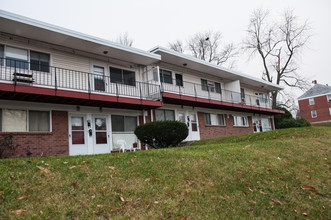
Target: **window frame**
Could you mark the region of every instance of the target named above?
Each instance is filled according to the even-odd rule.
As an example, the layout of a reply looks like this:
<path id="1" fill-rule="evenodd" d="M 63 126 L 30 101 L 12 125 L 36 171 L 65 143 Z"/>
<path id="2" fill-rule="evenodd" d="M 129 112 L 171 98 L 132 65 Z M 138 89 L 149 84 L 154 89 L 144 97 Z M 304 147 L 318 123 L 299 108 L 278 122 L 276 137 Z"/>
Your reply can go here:
<path id="1" fill-rule="evenodd" d="M 52 110 L 34 109 L 36 108 L 31 109 L 27 109 L 9 108 L 0 108 L 0 115 L 1 113 L 0 120 L 0 134 L 1 132 L 12 133 L 52 133 L 52 127 L 53 129 L 52 122 Z M 26 131 L 3 131 L 3 110 L 8 110 L 25 111 L 26 113 Z M 48 112 L 49 114 L 49 118 L 48 116 L 49 122 L 49 131 L 30 131 L 30 111 Z"/>
<path id="2" fill-rule="evenodd" d="M 175 110 L 169 109 L 155 109 L 155 121 L 170 121 L 166 119 L 166 111 L 171 111 L 173 112 L 173 116 L 174 116 L 173 120 L 169 120 L 171 121 L 175 121 L 176 119 L 176 114 Z M 163 120 L 157 120 L 156 113 L 156 111 L 163 111 L 163 116 L 164 114 Z"/>
<path id="3" fill-rule="evenodd" d="M 110 116 L 111 120 L 111 132 L 115 134 L 132 134 L 134 133 L 134 129 L 133 131 L 126 131 L 125 118 L 127 117 L 131 117 L 136 119 L 136 128 L 139 124 L 138 118 L 137 116 L 127 115 L 113 114 Z M 123 131 L 115 131 L 113 130 L 114 128 L 113 123 L 113 119 L 112 117 L 114 116 L 118 116 L 123 117 Z"/>
<path id="4" fill-rule="evenodd" d="M 309 105 L 315 105 L 315 103 L 314 98 L 309 98 L 308 101 L 309 101 Z"/>
<path id="5" fill-rule="evenodd" d="M 311 112 L 311 116 L 312 118 L 317 118 L 317 111 L 316 110 L 312 110 Z M 315 114 L 312 113 L 315 112 Z M 315 116 L 316 117 L 314 117 L 314 116 Z"/>
<path id="6" fill-rule="evenodd" d="M 136 72 L 131 70 L 125 69 L 119 67 L 109 66 L 108 71 L 109 69 L 109 73 L 110 83 L 116 83 L 114 84 L 118 83 L 124 85 L 132 86 L 136 87 L 136 82 L 137 84 L 136 77 Z M 133 73 L 134 78 L 133 83 L 134 84 L 126 84 L 124 80 L 124 71 L 130 72 Z M 112 73 L 111 69 L 117 69 L 121 71 L 121 81 L 113 81 L 114 79 L 114 77 L 112 77 Z"/>
<path id="7" fill-rule="evenodd" d="M 34 71 L 46 73 L 50 73 L 51 61 L 51 54 L 49 53 L 42 52 L 35 50 L 29 50 L 29 56 L 28 58 L 30 63 L 29 70 Z M 31 52 L 36 53 L 47 55 L 48 55 L 49 60 L 48 61 L 48 71 L 44 71 L 40 69 L 39 70 L 35 70 L 31 69 L 32 63 L 31 56 L 32 58 L 31 53 Z M 38 63 L 39 69 L 41 65 L 40 63 L 40 59 L 39 61 L 39 65 Z M 44 66 L 46 66 L 45 64 Z"/>
<path id="8" fill-rule="evenodd" d="M 164 68 L 159 68 L 159 75 L 160 81 L 161 83 L 165 83 L 173 85 L 173 75 L 171 70 L 163 69 Z M 171 82 L 170 84 L 170 80 L 169 82 L 165 82 L 164 79 L 164 72 L 163 74 L 164 70 L 165 72 L 169 72 L 170 74 Z M 168 77 L 167 79 L 169 79 Z"/>
<path id="9" fill-rule="evenodd" d="M 236 127 L 249 127 L 249 125 L 248 116 L 242 116 L 232 115 L 233 122 L 233 126 Z M 238 124 L 238 120 L 239 118 L 242 122 L 242 124 Z M 235 119 L 236 117 L 236 121 Z"/>
<path id="10" fill-rule="evenodd" d="M 28 55 L 26 63 L 28 64 L 28 66 L 27 70 L 36 71 L 31 69 L 31 61 L 30 59 L 31 55 L 31 51 L 39 53 L 41 53 L 49 55 L 49 68 L 53 67 L 52 66 L 52 53 L 48 52 L 50 51 L 36 50 L 26 47 L 22 46 L 24 47 L 8 44 L 0 44 L 3 45 L 3 58 L 4 60 L 2 64 L 0 61 L 0 65 L 5 66 L 7 67 L 6 62 L 7 52 L 7 48 L 10 47 L 19 49 L 28 51 L 27 52 L 27 56 Z M 40 72 L 47 73 L 51 73 L 51 71 L 47 72 L 41 71 L 37 71 Z"/>
<path id="11" fill-rule="evenodd" d="M 221 127 L 226 126 L 225 114 L 220 114 L 208 113 L 204 113 L 204 116 L 205 126 L 219 126 Z M 217 118 L 216 123 L 218 124 L 212 124 L 211 115 L 216 115 L 216 120 Z M 223 123 L 220 123 L 221 119 L 220 121 L 221 117 Z"/>
<path id="12" fill-rule="evenodd" d="M 325 97 L 327 97 L 327 102 L 331 102 L 331 94 L 329 94 Z"/>
<path id="13" fill-rule="evenodd" d="M 183 75 L 178 73 L 175 73 L 175 78 L 176 86 L 178 86 L 183 87 L 184 83 L 183 85 Z M 180 78 L 181 79 L 178 78 L 179 76 Z"/>
<path id="14" fill-rule="evenodd" d="M 220 82 L 213 81 L 202 78 L 200 79 L 201 85 L 201 90 L 204 91 L 220 94 L 222 94 L 222 83 Z"/>
<path id="15" fill-rule="evenodd" d="M 4 45 L 4 50 L 5 66 L 8 67 L 27 70 L 30 70 L 29 60 L 30 58 L 30 50 L 25 48 L 18 47 L 9 45 Z M 26 60 L 16 58 L 8 56 L 8 48 L 19 49 L 17 50 L 22 50 L 26 51 L 26 56 L 27 54 Z M 14 61 L 15 63 L 13 67 L 11 64 L 9 65 L 8 66 L 8 62 L 12 63 L 10 62 Z M 18 66 L 15 66 L 18 64 L 15 62 L 20 62 Z M 24 66 L 22 69 L 21 64 L 25 65 Z"/>

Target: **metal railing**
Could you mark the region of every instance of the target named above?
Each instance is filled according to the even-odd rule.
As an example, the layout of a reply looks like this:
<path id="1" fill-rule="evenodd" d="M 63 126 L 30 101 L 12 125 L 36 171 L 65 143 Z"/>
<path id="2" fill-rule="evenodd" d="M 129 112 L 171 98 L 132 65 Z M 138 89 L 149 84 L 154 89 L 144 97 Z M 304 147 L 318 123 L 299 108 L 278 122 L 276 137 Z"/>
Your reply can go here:
<path id="1" fill-rule="evenodd" d="M 38 86 L 49 87 L 56 89 L 76 90 L 91 93 L 112 94 L 110 95 L 133 97 L 141 99 L 154 100 L 160 100 L 162 99 L 159 85 L 136 81 L 133 79 L 124 81 L 112 79 L 108 76 L 79 71 L 46 65 L 38 64 L 19 60 L 0 58 L 0 80 L 13 82 L 15 85 L 22 83 L 32 86 Z"/>
<path id="2" fill-rule="evenodd" d="M 184 81 L 179 81 L 173 78 L 172 84 L 163 82 L 161 85 L 161 92 L 168 92 L 183 95 L 191 96 L 199 98 L 206 98 L 206 99 L 222 101 L 227 102 L 252 106 L 266 108 L 272 108 L 272 104 L 271 100 L 267 98 L 262 96 L 257 96 L 249 95 L 245 94 L 243 98 L 241 93 L 236 92 L 223 89 L 217 91 L 216 87 L 211 87 L 207 85 L 203 85 Z"/>

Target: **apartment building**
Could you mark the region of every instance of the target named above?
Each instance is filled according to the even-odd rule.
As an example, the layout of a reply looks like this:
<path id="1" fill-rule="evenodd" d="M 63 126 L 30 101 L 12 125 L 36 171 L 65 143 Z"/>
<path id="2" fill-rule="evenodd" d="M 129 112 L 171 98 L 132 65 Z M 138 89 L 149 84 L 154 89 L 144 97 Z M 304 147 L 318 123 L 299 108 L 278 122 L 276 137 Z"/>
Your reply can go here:
<path id="1" fill-rule="evenodd" d="M 313 124 L 316 123 L 324 123 L 331 122 L 331 87 L 327 85 L 318 84 L 316 83 L 318 82 L 314 81 L 314 86 L 298 98 L 299 109 L 300 111 L 300 116 L 308 121 Z"/>
<path id="2" fill-rule="evenodd" d="M 273 116 L 283 112 L 271 108 L 269 93 L 281 87 L 250 76 L 230 70 L 160 47 L 156 47 L 150 51 L 144 51 L 49 24 L 4 11 L 0 12 L 0 135 L 11 133 L 19 147 L 12 157 L 60 155 L 98 154 L 130 149 L 134 146 L 140 149 L 145 149 L 133 134 L 137 125 L 156 120 L 178 120 L 186 123 L 190 131 L 186 141 L 229 135 L 273 130 Z"/>

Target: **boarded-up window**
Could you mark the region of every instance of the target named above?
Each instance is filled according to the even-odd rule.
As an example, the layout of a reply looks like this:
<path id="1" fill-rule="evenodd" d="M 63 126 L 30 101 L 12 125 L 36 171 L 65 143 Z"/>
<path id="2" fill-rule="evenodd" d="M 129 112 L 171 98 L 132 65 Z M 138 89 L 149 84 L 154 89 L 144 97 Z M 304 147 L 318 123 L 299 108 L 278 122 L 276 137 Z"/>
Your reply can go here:
<path id="1" fill-rule="evenodd" d="M 3 131 L 6 132 L 26 132 L 27 130 L 27 112 L 24 110 L 16 110 L 4 109 L 3 112 Z"/>

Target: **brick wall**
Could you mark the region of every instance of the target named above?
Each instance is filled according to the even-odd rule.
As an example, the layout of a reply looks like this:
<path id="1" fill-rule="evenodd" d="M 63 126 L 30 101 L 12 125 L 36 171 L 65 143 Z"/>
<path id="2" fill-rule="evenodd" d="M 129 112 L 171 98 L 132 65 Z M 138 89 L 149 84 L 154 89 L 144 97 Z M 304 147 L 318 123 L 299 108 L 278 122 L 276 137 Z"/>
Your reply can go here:
<path id="1" fill-rule="evenodd" d="M 204 113 L 202 112 L 198 112 L 198 116 L 200 133 L 200 137 L 201 139 L 205 139 L 217 137 L 235 135 L 242 134 L 253 133 L 252 119 L 250 116 L 248 117 L 249 127 L 237 127 L 233 126 L 233 122 L 232 115 L 229 115 L 229 117 L 225 117 L 226 125 L 227 126 L 221 126 L 205 125 L 204 117 Z"/>
<path id="2" fill-rule="evenodd" d="M 44 132 L 43 133 L 31 132 L 12 132 L 13 136 L 13 142 L 20 145 L 13 154 L 7 154 L 8 157 L 27 157 L 27 149 L 29 148 L 32 153 L 31 157 L 46 156 L 56 156 L 69 155 L 68 127 L 68 113 L 64 111 L 52 111 L 52 132 L 48 133 Z M 0 133 L 0 134 L 7 134 L 5 133 Z"/>
<path id="3" fill-rule="evenodd" d="M 328 102 L 327 99 L 326 95 L 323 96 L 315 97 L 314 98 L 315 105 L 309 105 L 309 99 L 300 100 L 298 101 L 300 112 L 300 116 L 310 122 L 318 122 L 327 121 L 331 120 L 331 116 L 329 110 L 330 107 L 331 109 L 331 102 Z M 317 118 L 312 118 L 311 116 L 311 112 L 312 110 L 316 110 L 317 114 Z"/>

